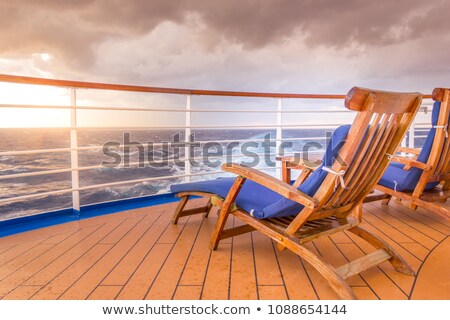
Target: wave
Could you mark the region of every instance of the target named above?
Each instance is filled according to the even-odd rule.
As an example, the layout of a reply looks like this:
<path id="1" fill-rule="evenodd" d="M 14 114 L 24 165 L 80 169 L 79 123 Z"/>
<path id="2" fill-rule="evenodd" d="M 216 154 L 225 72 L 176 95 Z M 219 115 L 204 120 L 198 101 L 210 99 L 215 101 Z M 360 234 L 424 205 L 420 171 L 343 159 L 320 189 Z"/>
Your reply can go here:
<path id="1" fill-rule="evenodd" d="M 145 162 L 145 168 L 119 166 L 113 167 L 104 167 L 91 170 L 80 171 L 80 185 L 93 185 L 120 181 L 181 175 L 185 174 L 185 168 L 174 164 L 175 152 L 156 147 L 151 150 L 145 149 L 144 153 L 146 161 L 151 154 L 151 160 L 156 162 L 169 161 L 165 167 L 150 166 Z M 150 195 L 168 193 L 171 184 L 183 182 L 185 178 L 174 178 L 165 180 L 154 180 L 131 184 L 114 186 L 87 190 L 80 192 L 81 201 L 82 205 Z M 70 153 L 21 155 L 17 156 L 0 156 L 0 175 L 66 168 L 70 168 Z M 55 174 L 17 179 L 1 185 L 2 196 L 10 197 L 20 194 L 28 194 L 70 188 L 70 174 Z M 24 215 L 57 209 L 72 207 L 71 192 L 65 194 L 46 196 L 24 201 L 17 201 L 0 205 L 1 216 Z M 32 132 L 16 135 L 12 130 L 4 133 L 0 142 L 0 150 L 11 150 L 14 141 L 21 141 L 21 150 L 68 147 L 68 135 L 50 131 L 35 137 Z M 237 139 L 262 140 L 269 131 L 273 134 L 273 130 L 206 130 L 197 132 L 196 140 L 228 140 Z M 103 131 L 95 132 L 80 132 L 79 139 L 79 146 L 96 146 L 101 145 L 107 141 L 120 141 L 122 137 L 120 133 Z M 133 141 L 146 141 L 150 140 L 156 142 L 171 141 L 174 132 L 166 131 L 147 130 L 140 132 L 133 132 Z M 100 164 L 103 160 L 108 161 L 103 154 L 101 149 L 80 150 L 79 157 L 79 166 L 95 166 Z M 205 173 L 204 175 L 192 176 L 191 181 L 211 179 L 218 177 L 214 172 L 220 169 L 208 167 L 199 160 L 200 166 L 191 168 L 192 173 Z M 116 151 L 122 157 L 129 156 L 131 162 L 138 161 L 142 154 L 137 148 L 130 148 L 130 152 L 126 152 L 122 149 Z M 264 150 L 260 143 L 258 148 L 251 148 L 251 151 L 262 154 Z M 238 148 L 233 148 L 232 156 L 239 155 L 242 151 Z M 183 157 L 185 149 L 181 149 L 179 154 Z M 202 153 L 200 150 L 195 156 L 201 157 Z M 236 161 L 246 158 L 236 158 Z"/>

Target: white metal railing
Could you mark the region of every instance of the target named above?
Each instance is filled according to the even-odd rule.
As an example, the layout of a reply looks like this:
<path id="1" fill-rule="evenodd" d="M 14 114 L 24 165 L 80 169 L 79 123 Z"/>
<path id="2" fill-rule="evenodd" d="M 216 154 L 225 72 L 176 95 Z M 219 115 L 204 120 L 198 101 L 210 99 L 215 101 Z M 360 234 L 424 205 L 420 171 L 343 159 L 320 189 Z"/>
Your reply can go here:
<path id="1" fill-rule="evenodd" d="M 70 147 L 60 148 L 8 151 L 10 150 L 0 151 L 0 156 L 13 156 L 46 153 L 53 153 L 70 152 L 70 168 L 0 175 L 0 181 L 4 180 L 62 173 L 71 173 L 71 188 L 16 196 L 9 198 L 0 199 L 0 204 L 65 193 L 71 193 L 73 210 L 79 211 L 81 206 L 80 199 L 80 191 L 152 181 L 183 179 L 190 181 L 192 177 L 223 173 L 219 171 L 193 172 L 189 161 L 203 159 L 202 157 L 190 156 L 188 148 L 192 129 L 275 129 L 276 137 L 270 141 L 275 141 L 277 153 L 283 141 L 324 140 L 326 137 L 309 137 L 287 138 L 283 136 L 283 129 L 306 128 L 335 128 L 343 123 L 315 124 L 283 124 L 284 115 L 315 113 L 325 114 L 336 113 L 352 113 L 343 108 L 339 110 L 283 110 L 283 99 L 344 99 L 343 95 L 320 95 L 266 94 L 191 90 L 109 85 L 41 79 L 18 77 L 0 75 L 0 81 L 16 83 L 28 83 L 38 85 L 49 85 L 70 87 L 70 105 L 48 105 L 0 104 L 0 108 L 37 109 L 63 109 L 70 110 L 70 126 L 61 128 L 70 130 Z M 184 142 L 178 143 L 185 148 L 185 158 L 175 160 L 185 163 L 184 174 L 162 176 L 80 186 L 79 172 L 103 168 L 103 165 L 79 166 L 79 151 L 98 150 L 104 146 L 79 146 L 78 136 L 79 130 L 118 130 L 122 131 L 141 130 L 157 130 L 160 129 L 184 129 Z M 78 88 L 98 90 L 122 90 L 136 92 L 155 92 L 182 95 L 186 96 L 186 104 L 184 109 L 166 108 L 101 107 L 93 106 L 77 106 L 77 92 Z M 133 112 L 172 112 L 185 114 L 185 125 L 177 126 L 125 127 L 83 127 L 79 126 L 77 117 L 80 110 L 126 111 Z M 276 99 L 276 110 L 253 110 L 243 109 L 239 110 L 219 109 L 196 109 L 192 107 L 192 95 L 207 95 L 251 97 L 255 99 L 272 97 Z M 209 125 L 192 125 L 192 113 L 231 113 L 258 114 L 265 113 L 274 115 L 273 124 Z M 415 147 L 415 139 L 426 137 L 423 135 L 416 135 L 415 130 L 419 127 L 430 126 L 426 123 L 413 123 L 410 129 L 408 137 L 408 146 Z M 214 141 L 220 143 L 253 141 L 262 143 L 265 139 L 223 139 Z M 427 113 L 431 108 L 426 102 L 420 111 Z M 208 158 L 220 159 L 228 157 L 229 155 L 212 155 Z M 276 169 L 276 174 L 280 174 L 278 163 L 276 168 L 268 167 L 261 170 Z M 245 158 L 247 155 L 233 155 L 233 158 Z M 129 167 L 136 166 L 141 162 L 130 162 Z M 153 147 L 161 147 L 164 143 L 153 143 Z M 203 140 L 194 142 L 204 144 L 211 141 Z M 274 154 L 255 154 L 261 156 L 271 156 Z M 120 148 L 134 145 L 121 144 Z M 174 161 L 174 159 L 168 159 L 165 161 Z"/>

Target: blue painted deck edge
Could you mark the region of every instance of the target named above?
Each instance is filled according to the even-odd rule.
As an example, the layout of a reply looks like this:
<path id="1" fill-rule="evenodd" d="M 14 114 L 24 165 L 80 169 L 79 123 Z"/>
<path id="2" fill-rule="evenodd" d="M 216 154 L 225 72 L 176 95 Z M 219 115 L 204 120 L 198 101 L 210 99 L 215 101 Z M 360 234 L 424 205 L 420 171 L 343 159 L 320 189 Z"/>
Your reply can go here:
<path id="1" fill-rule="evenodd" d="M 68 222 L 80 220 L 102 215 L 140 208 L 163 204 L 178 201 L 173 193 L 164 194 L 121 200 L 107 202 L 89 205 L 81 207 L 79 212 L 71 208 L 38 214 L 31 216 L 23 217 L 2 221 L 0 221 L 0 238 L 7 236 Z"/>

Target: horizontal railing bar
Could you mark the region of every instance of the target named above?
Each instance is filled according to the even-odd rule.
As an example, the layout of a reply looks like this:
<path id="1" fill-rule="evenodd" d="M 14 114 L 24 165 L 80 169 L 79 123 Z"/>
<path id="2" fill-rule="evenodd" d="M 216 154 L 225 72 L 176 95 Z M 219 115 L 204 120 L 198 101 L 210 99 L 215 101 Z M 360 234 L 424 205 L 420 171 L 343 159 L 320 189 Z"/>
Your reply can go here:
<path id="1" fill-rule="evenodd" d="M 83 166 L 76 168 L 59 169 L 38 171 L 33 172 L 29 172 L 14 174 L 0 175 L 0 180 L 4 180 L 20 178 L 36 176 L 50 175 L 51 174 L 66 173 L 74 171 L 85 171 L 98 169 L 105 168 L 111 168 L 104 165 L 96 165 L 92 166 Z M 261 154 L 257 153 L 253 153 L 255 154 L 247 155 L 240 154 L 236 155 L 208 155 L 208 157 L 204 156 L 185 158 L 176 159 L 172 158 L 167 159 L 163 159 L 160 161 L 144 161 L 144 167 L 141 168 L 147 168 L 151 165 L 157 164 L 161 164 L 161 162 L 168 162 L 172 163 L 176 161 L 184 162 L 189 161 L 194 161 L 208 159 L 218 159 L 231 157 L 232 159 L 239 158 L 244 158 L 256 156 L 262 157 L 269 156 L 278 156 L 274 153 L 265 153 Z M 143 162 L 136 161 L 126 164 L 130 167 L 134 167 L 139 165 Z M 115 166 L 118 168 L 126 168 L 123 166 Z M 310 153 L 314 153 L 314 151 L 310 151 Z"/>
<path id="2" fill-rule="evenodd" d="M 174 159 L 172 158 L 168 159 L 164 159 L 160 161 L 143 161 L 144 167 L 141 167 L 142 169 L 150 167 L 147 165 L 161 164 L 161 162 L 169 162 L 171 163 L 176 161 L 185 162 L 190 161 L 194 161 L 208 159 L 218 159 L 230 157 L 231 159 L 240 158 L 244 158 L 256 156 L 270 156 L 275 157 L 278 155 L 274 153 L 267 154 L 237 155 L 211 155 L 203 157 L 204 156 L 186 158 Z M 98 165 L 94 166 L 87 166 L 79 167 L 77 171 L 84 171 L 105 168 L 111 168 L 111 167 L 107 167 L 102 165 Z M 119 168 L 123 168 L 134 167 L 143 163 L 139 161 L 135 161 L 127 164 L 127 167 L 121 166 L 116 166 Z M 314 153 L 314 151 L 310 151 L 309 153 Z M 112 168 L 117 168 L 113 167 Z"/>
<path id="3" fill-rule="evenodd" d="M 4 104 L 0 104 L 0 108 L 25 109 L 50 109 L 69 110 L 73 109 L 80 110 L 89 110 L 112 111 L 134 111 L 157 112 L 175 112 L 186 113 L 187 111 L 184 109 L 175 109 L 153 108 L 107 107 L 81 106 L 63 106 L 41 105 L 22 105 Z M 279 113 L 279 111 L 275 110 L 247 110 L 245 109 L 241 110 L 219 109 L 192 109 L 188 112 L 196 113 Z M 292 114 L 329 113 L 354 113 L 351 111 L 347 110 L 284 110 L 280 112 L 283 113 Z"/>
<path id="4" fill-rule="evenodd" d="M 154 87 L 131 85 L 115 84 L 77 81 L 51 79 L 0 74 L 0 82 L 4 82 L 21 84 L 42 85 L 61 87 L 92 89 L 122 91 L 136 92 L 157 93 L 191 95 L 219 96 L 242 97 L 280 98 L 291 98 L 314 99 L 344 99 L 346 95 L 338 94 L 304 94 L 282 93 L 245 92 L 235 91 L 202 90 Z"/>
<path id="5" fill-rule="evenodd" d="M 84 187 L 80 187 L 78 190 L 80 191 L 98 188 L 112 186 L 121 185 L 123 184 L 134 183 L 150 181 L 162 180 L 166 180 L 178 178 L 190 177 L 195 176 L 199 176 L 213 174 L 219 174 L 223 173 L 225 174 L 227 172 L 219 171 L 215 171 L 211 172 L 193 173 L 192 173 L 188 175 L 183 175 L 169 176 L 159 177 L 147 178 L 139 179 L 109 183 L 93 185 Z M 257 169 L 263 170 L 274 169 L 276 169 L 271 167 L 269 168 L 259 168 Z"/>
<path id="6" fill-rule="evenodd" d="M 183 129 L 187 128 L 200 129 L 238 129 L 253 128 L 258 129 L 283 127 L 284 128 L 315 128 L 319 127 L 328 128 L 335 128 L 343 124 L 329 124 L 325 125 L 319 124 L 308 124 L 306 125 L 242 125 L 238 125 L 234 126 L 230 125 L 200 126 L 184 126 L 150 127 L 68 127 L 20 127 L 6 128 L 4 127 L 0 129 L 21 129 L 54 130 L 88 130 L 112 130 L 110 131 L 125 130 L 135 131 L 137 130 L 141 131 L 158 130 L 164 130 Z"/>
<path id="7" fill-rule="evenodd" d="M 9 198 L 0 199 L 0 203 L 4 203 L 17 201 L 27 199 L 56 194 L 64 193 L 68 193 L 74 191 L 82 191 L 92 189 L 125 184 L 131 183 L 151 181 L 164 180 L 168 180 L 177 178 L 181 178 L 191 176 L 198 176 L 214 174 L 227 173 L 222 171 L 214 171 L 212 172 L 196 173 L 188 175 L 167 176 L 148 178 L 133 180 L 124 181 L 109 183 L 93 185 L 79 188 L 75 189 L 68 189 L 56 190 L 28 195 L 20 196 Z M 260 170 L 276 170 L 272 167 L 267 168 L 257 168 Z"/>
<path id="8" fill-rule="evenodd" d="M 187 128 L 196 129 L 225 129 L 256 128 L 254 129 L 261 128 L 261 129 L 268 128 L 275 128 L 279 127 L 286 128 L 334 128 L 343 124 L 330 124 L 324 125 L 322 124 L 288 125 L 282 124 L 284 125 L 199 125 L 187 126 L 147 127 L 78 127 L 75 129 L 82 130 L 139 130 L 146 131 L 150 130 L 181 129 Z"/>
<path id="9" fill-rule="evenodd" d="M 212 174 L 216 174 L 223 173 L 223 171 L 213 171 L 215 172 L 201 173 L 185 175 L 179 175 L 167 177 L 168 176 L 162 177 L 147 178 L 124 181 L 109 183 L 93 185 L 82 187 L 79 188 L 80 191 L 99 188 L 111 186 L 122 185 L 124 184 L 135 183 L 150 181 L 161 180 L 167 180 L 171 179 L 182 178 L 190 176 L 198 176 Z"/>
<path id="10" fill-rule="evenodd" d="M 21 84 L 42 85 L 61 87 L 106 90 L 155 93 L 177 94 L 188 95 L 223 96 L 250 97 L 275 98 L 292 98 L 315 99 L 345 99 L 346 96 L 341 94 L 303 94 L 281 93 L 244 92 L 236 91 L 201 90 L 193 89 L 187 89 L 169 88 L 129 85 L 89 82 L 62 80 L 41 78 L 0 74 L 0 82 L 4 82 Z M 424 95 L 423 98 L 426 99 L 433 97 L 430 95 Z"/>
<path id="11" fill-rule="evenodd" d="M 78 170 L 75 168 L 73 169 L 69 168 L 67 169 L 63 169 L 45 170 L 41 171 L 29 172 L 14 174 L 0 175 L 0 180 L 13 179 L 26 177 L 37 176 L 53 174 L 61 173 L 65 173 L 70 172 Z"/>
<path id="12" fill-rule="evenodd" d="M 211 140 L 209 141 L 205 140 L 201 140 L 193 142 L 191 143 L 197 143 L 204 144 L 212 142 L 224 143 L 229 142 L 264 142 L 269 140 L 261 139 L 230 139 L 228 140 Z M 270 141 L 292 141 L 313 140 L 321 140 L 328 139 L 325 137 L 304 137 L 300 138 L 288 138 L 274 139 L 270 139 Z M 152 145 L 156 147 L 156 143 Z M 187 141 L 185 144 L 189 144 Z"/>
<path id="13" fill-rule="evenodd" d="M 52 109 L 69 110 L 73 109 L 82 110 L 90 110 L 113 111 L 135 111 L 158 112 L 174 112 L 187 113 L 186 109 L 145 108 L 117 107 L 80 106 L 51 105 L 26 105 L 4 104 L 0 104 L 0 108 L 6 108 L 19 109 L 23 108 L 38 109 Z M 347 113 L 351 114 L 354 112 L 344 109 L 342 110 L 284 110 L 280 111 L 274 110 L 248 110 L 212 109 L 190 109 L 189 112 L 196 113 L 270 113 L 295 114 L 326 113 Z M 427 107 L 419 109 L 419 112 L 426 113 L 430 111 Z M 328 107 L 326 106 L 318 106 L 321 107 Z"/>
<path id="14" fill-rule="evenodd" d="M 0 152 L 0 156 L 23 155 L 33 154 L 46 153 L 53 153 L 68 152 L 72 150 L 71 148 L 57 148 L 53 149 L 47 149 L 27 150 L 22 150 L 12 151 Z"/>
<path id="15" fill-rule="evenodd" d="M 53 153 L 68 152 L 74 150 L 84 151 L 95 150 L 103 149 L 103 144 L 98 146 L 91 146 L 72 148 L 63 148 L 47 149 L 25 150 L 12 151 L 0 152 L 0 156 L 10 156 L 23 155 L 45 153 Z M 228 140 L 212 140 L 208 141 L 204 140 L 195 141 L 190 143 L 188 142 L 171 143 L 171 146 L 177 147 L 175 146 L 183 147 L 187 145 L 197 143 L 204 144 L 212 142 L 224 143 L 229 142 L 263 142 L 268 141 L 263 139 L 230 139 Z M 292 138 L 272 139 L 269 141 L 300 141 L 307 140 L 311 141 L 322 140 L 326 139 L 326 137 L 305 137 L 301 138 Z M 154 143 L 150 146 L 155 147 L 162 147 L 166 143 Z M 127 146 L 130 147 L 135 147 L 135 144 L 130 144 L 126 145 L 122 144 L 117 148 L 121 149 Z M 146 148 L 148 147 L 147 144 L 141 144 Z"/>
<path id="16" fill-rule="evenodd" d="M 27 195 L 12 197 L 13 198 L 8 198 L 0 199 L 0 204 L 3 203 L 16 201 L 23 200 L 27 199 L 40 197 L 50 195 L 64 193 L 68 193 L 74 191 L 73 189 L 63 189 L 59 190 L 54 190 L 52 191 L 39 193 Z"/>

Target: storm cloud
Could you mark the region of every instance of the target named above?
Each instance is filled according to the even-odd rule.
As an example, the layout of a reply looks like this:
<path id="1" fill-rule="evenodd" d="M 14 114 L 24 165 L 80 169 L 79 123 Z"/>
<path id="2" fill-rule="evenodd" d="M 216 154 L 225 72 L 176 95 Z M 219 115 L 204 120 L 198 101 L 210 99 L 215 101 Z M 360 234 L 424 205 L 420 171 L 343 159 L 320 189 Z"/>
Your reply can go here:
<path id="1" fill-rule="evenodd" d="M 445 22 L 450 11 L 450 0 L 429 1 L 411 0 L 382 1 L 346 0 L 229 0 L 225 1 L 189 0 L 170 1 L 164 0 L 92 0 L 65 1 L 51 0 L 0 0 L 0 55 L 7 72 L 13 73 L 18 71 L 7 67 L 9 61 L 11 67 L 18 58 L 31 63 L 34 69 L 59 77 L 93 80 L 129 82 L 153 85 L 182 86 L 235 89 L 272 90 L 338 90 L 356 81 L 382 86 L 395 85 L 395 78 L 404 80 L 399 87 L 416 85 L 421 90 L 429 89 L 448 78 L 448 53 L 450 48 L 450 24 Z M 35 53 L 49 53 L 53 59 L 46 63 L 31 59 Z"/>

